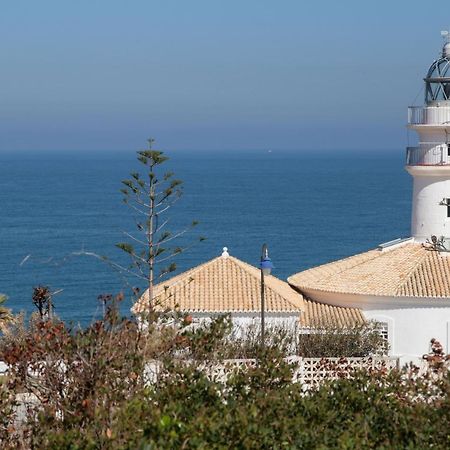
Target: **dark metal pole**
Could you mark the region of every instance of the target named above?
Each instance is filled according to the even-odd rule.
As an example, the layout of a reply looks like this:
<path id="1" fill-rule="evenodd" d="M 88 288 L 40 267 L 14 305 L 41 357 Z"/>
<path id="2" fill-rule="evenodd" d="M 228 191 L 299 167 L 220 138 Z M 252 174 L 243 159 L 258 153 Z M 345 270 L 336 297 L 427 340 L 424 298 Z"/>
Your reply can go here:
<path id="1" fill-rule="evenodd" d="M 265 340 L 265 300 L 264 285 L 265 287 L 264 280 L 264 273 L 262 268 L 260 269 L 261 273 L 261 346 L 264 350 Z M 264 259 L 267 248 L 267 247 L 265 243 L 262 248 L 261 262 Z"/>
<path id="2" fill-rule="evenodd" d="M 261 268 L 261 344 L 262 348 L 264 348 L 265 336 L 265 307 L 264 288 L 264 274 Z"/>

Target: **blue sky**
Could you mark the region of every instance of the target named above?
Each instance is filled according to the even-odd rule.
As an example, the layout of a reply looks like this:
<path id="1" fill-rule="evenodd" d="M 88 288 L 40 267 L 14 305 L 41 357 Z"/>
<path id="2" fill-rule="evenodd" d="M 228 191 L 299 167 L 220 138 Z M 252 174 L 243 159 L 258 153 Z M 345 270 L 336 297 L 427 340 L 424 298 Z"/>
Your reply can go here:
<path id="1" fill-rule="evenodd" d="M 406 109 L 419 93 L 418 102 L 422 101 L 422 76 L 441 48 L 440 30 L 449 28 L 450 18 L 419 1 L 351 1 L 177 0 L 129 0 L 51 0 L 3 1 L 1 5 L 0 24 L 0 151 L 41 150 L 126 150 L 139 148 L 148 136 L 153 136 L 166 150 L 239 150 L 278 149 L 282 150 L 397 149 L 406 146 Z"/>

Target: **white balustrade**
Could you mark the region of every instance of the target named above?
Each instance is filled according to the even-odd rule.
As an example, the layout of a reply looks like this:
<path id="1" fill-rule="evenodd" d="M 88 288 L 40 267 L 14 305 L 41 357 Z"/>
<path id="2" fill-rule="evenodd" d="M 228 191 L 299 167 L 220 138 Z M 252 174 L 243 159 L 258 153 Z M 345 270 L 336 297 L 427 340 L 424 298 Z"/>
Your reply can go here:
<path id="1" fill-rule="evenodd" d="M 425 144 L 419 147 L 408 147 L 406 154 L 406 164 L 411 166 L 418 165 L 430 166 L 433 165 L 445 165 L 450 164 L 449 149 L 447 144 Z"/>
<path id="2" fill-rule="evenodd" d="M 427 107 L 417 106 L 408 107 L 408 125 L 419 125 L 423 124 L 428 125 L 437 125 L 450 124 L 450 106 L 431 106 Z"/>

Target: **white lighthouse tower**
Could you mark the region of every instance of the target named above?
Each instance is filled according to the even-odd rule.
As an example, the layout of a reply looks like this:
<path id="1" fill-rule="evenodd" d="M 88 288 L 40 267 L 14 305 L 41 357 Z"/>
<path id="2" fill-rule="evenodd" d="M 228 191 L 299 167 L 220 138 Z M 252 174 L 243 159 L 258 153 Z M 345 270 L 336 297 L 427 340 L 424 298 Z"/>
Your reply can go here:
<path id="1" fill-rule="evenodd" d="M 408 128 L 415 130 L 419 138 L 419 145 L 415 147 L 407 147 L 406 169 L 413 177 L 413 192 L 412 223 L 411 232 L 416 242 L 425 242 L 434 236 L 443 243 L 446 248 L 450 250 L 450 35 L 448 31 L 443 31 L 444 45 L 440 57 L 432 63 L 425 78 L 425 105 L 408 107 Z"/>
<path id="2" fill-rule="evenodd" d="M 375 249 L 303 271 L 289 277 L 288 282 L 306 298 L 317 303 L 341 307 L 360 309 L 366 320 L 375 320 L 380 324 L 383 337 L 388 341 L 390 354 L 400 357 L 402 361 L 420 361 L 421 355 L 428 353 L 428 344 L 432 338 L 436 339 L 444 346 L 446 353 L 450 353 L 450 138 L 450 37 L 448 32 L 443 32 L 444 46 L 441 55 L 432 64 L 425 78 L 425 105 L 418 107 L 409 107 L 408 112 L 408 127 L 418 133 L 419 146 L 407 148 L 406 170 L 413 176 L 412 238 L 397 239 L 381 244 Z"/>

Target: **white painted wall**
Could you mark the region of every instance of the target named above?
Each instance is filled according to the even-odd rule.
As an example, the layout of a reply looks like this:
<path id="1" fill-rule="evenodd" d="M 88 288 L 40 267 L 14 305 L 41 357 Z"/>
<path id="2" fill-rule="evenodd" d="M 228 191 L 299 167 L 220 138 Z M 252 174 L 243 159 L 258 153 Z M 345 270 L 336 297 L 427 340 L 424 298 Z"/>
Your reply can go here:
<path id="1" fill-rule="evenodd" d="M 435 117 L 431 116 L 427 124 L 421 125 L 410 125 L 409 128 L 417 132 L 419 139 L 419 143 L 439 143 L 437 142 L 445 143 L 450 132 L 450 123 L 443 124 L 444 120 L 432 121 Z M 450 108 L 445 108 L 448 117 L 445 117 L 445 121 L 450 119 Z"/>
<path id="2" fill-rule="evenodd" d="M 299 319 L 301 312 L 292 313 L 283 313 L 265 312 L 265 326 L 267 330 L 271 328 L 281 328 L 295 330 L 299 329 Z M 255 329 L 259 329 L 261 322 L 261 317 L 260 312 L 257 311 L 253 312 L 231 312 L 231 318 L 236 332 L 244 334 L 246 330 L 250 328 Z M 192 313 L 193 321 L 199 323 L 210 321 L 212 317 L 220 315 L 212 313 L 203 312 L 201 313 Z"/>
<path id="3" fill-rule="evenodd" d="M 437 338 L 443 346 L 446 353 L 450 353 L 450 298 L 402 297 L 377 296 L 328 292 L 310 289 L 306 289 L 304 292 L 310 299 L 337 306 L 355 308 L 360 308 L 366 318 L 388 323 L 388 329 L 390 348 L 390 355 L 401 357 L 403 362 L 416 360 L 429 351 L 430 339 Z"/>
<path id="4" fill-rule="evenodd" d="M 444 198 L 450 198 L 450 166 L 440 167 L 442 166 L 407 166 L 407 170 L 413 177 L 413 201 L 411 225 L 411 233 L 415 240 L 419 242 L 424 242 L 432 236 L 432 235 L 450 237 L 450 218 L 447 217 L 447 207 L 441 203 Z"/>
<path id="5" fill-rule="evenodd" d="M 412 165 L 405 168 L 413 176 L 413 195 L 412 204 L 411 235 L 419 242 L 424 242 L 433 235 L 450 237 L 450 221 L 447 217 L 447 207 L 439 204 L 444 198 L 450 198 L 450 165 L 436 165 L 432 166 Z M 430 113 L 426 125 L 413 125 L 409 127 L 418 133 L 420 148 L 432 153 L 441 154 L 440 146 L 445 146 L 450 138 L 450 124 L 443 124 L 442 117 L 434 116 Z M 440 108 L 444 110 L 450 112 L 450 108 Z M 431 111 L 438 108 L 426 108 Z"/>
<path id="6" fill-rule="evenodd" d="M 257 311 L 253 312 L 230 312 L 233 325 L 232 333 L 237 337 L 244 337 L 248 331 L 259 333 L 261 322 L 260 312 Z M 267 331 L 271 328 L 289 330 L 296 332 L 300 330 L 300 322 L 299 322 L 301 311 L 296 312 L 277 312 L 279 313 L 269 312 L 265 312 L 265 328 Z M 212 319 L 228 313 L 224 312 L 222 313 L 208 312 L 187 312 L 193 319 L 191 327 L 195 327 L 209 323 Z M 143 329 L 147 329 L 147 323 L 137 316 L 137 320 L 139 324 Z M 171 321 L 163 321 L 165 325 L 171 324 Z M 1 362 L 0 364 L 0 375 L 1 373 Z"/>
<path id="7" fill-rule="evenodd" d="M 439 340 L 443 346 L 446 353 L 450 352 L 449 332 L 450 316 L 450 306 L 446 308 L 413 308 L 381 310 L 365 310 L 364 314 L 366 318 L 388 323 L 390 351 L 390 355 L 401 356 L 403 360 L 420 358 L 430 350 L 430 340 L 434 338 Z"/>

